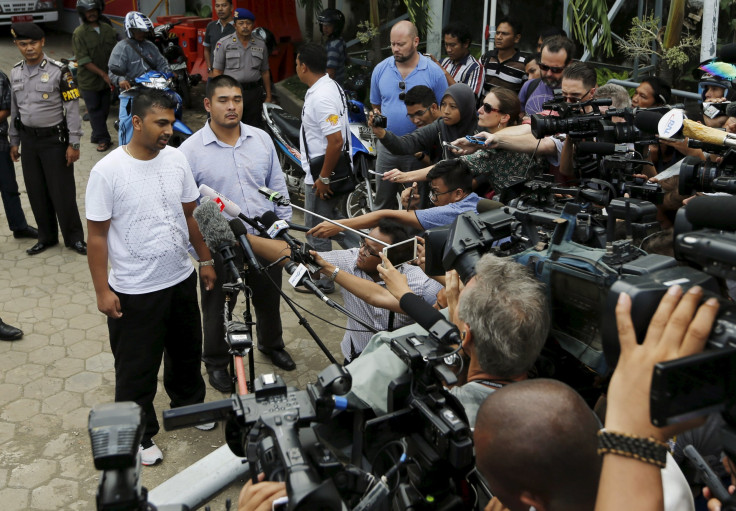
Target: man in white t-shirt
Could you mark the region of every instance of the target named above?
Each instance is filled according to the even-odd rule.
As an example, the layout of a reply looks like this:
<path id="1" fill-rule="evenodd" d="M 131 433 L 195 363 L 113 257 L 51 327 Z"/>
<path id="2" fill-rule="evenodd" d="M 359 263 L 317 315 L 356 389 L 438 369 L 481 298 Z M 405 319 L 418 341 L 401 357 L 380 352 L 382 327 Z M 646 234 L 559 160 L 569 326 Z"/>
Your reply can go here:
<path id="1" fill-rule="evenodd" d="M 173 100 L 164 92 L 146 89 L 135 98 L 132 111 L 133 133 L 130 143 L 120 147 L 97 163 L 91 171 L 86 193 L 86 214 L 88 221 L 88 261 L 100 311 L 107 315 L 111 347 L 115 360 L 115 401 L 135 401 L 145 412 L 145 430 L 140 448 L 143 465 L 152 465 L 163 459 L 162 453 L 151 438 L 160 430 L 153 404 L 157 386 L 157 376 L 163 355 L 164 363 L 164 386 L 174 407 L 204 402 L 206 388 L 200 371 L 202 343 L 201 323 L 196 290 L 196 274 L 187 251 L 188 241 L 194 246 L 200 261 L 202 285 L 211 290 L 216 279 L 212 259 L 192 214 L 199 194 L 186 159 L 178 150 L 167 146 L 175 117 Z M 108 257 L 112 268 L 108 277 L 107 271 Z M 203 429 L 212 429 L 213 422 Z"/>
<path id="2" fill-rule="evenodd" d="M 340 157 L 347 136 L 347 149 L 350 150 L 350 142 L 346 99 L 339 85 L 326 74 L 327 56 L 325 48 L 320 45 L 309 43 L 300 47 L 296 59 L 296 69 L 299 79 L 305 84 L 309 86 L 302 111 L 300 142 L 301 164 L 306 173 L 305 182 L 305 209 L 332 219 L 339 219 L 343 217 L 339 210 L 339 199 L 333 195 L 330 185 L 330 177 Z M 307 240 L 317 251 L 326 252 L 332 249 L 330 239 L 319 239 L 308 235 Z M 324 162 L 317 181 L 312 176 L 308 159 L 312 161 L 324 155 Z M 358 236 L 347 232 L 345 236 L 339 243 L 344 248 L 353 248 L 358 246 L 359 242 Z M 326 293 L 334 292 L 334 283 L 323 277 L 316 284 Z M 321 221 L 318 217 L 306 214 L 305 222 L 311 228 Z"/>

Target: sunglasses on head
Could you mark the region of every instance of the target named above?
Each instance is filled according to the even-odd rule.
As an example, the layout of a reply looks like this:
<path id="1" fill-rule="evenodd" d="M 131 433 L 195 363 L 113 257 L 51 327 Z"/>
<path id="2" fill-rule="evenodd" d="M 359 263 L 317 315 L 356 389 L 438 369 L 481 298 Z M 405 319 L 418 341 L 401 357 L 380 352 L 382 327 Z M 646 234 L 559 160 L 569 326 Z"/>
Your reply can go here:
<path id="1" fill-rule="evenodd" d="M 399 89 L 402 91 L 399 95 L 399 100 L 402 101 L 405 99 L 405 94 L 406 84 L 404 81 L 400 81 L 398 84 Z"/>
<path id="2" fill-rule="evenodd" d="M 550 71 L 553 73 L 558 74 L 563 72 L 565 68 L 563 67 L 555 67 L 544 65 L 546 64 L 539 63 L 538 66 L 541 71 L 545 72 Z"/>
<path id="3" fill-rule="evenodd" d="M 488 114 L 495 112 L 501 113 L 500 109 L 495 108 L 491 105 L 488 103 L 483 102 L 485 103 L 482 104 L 483 111 Z"/>

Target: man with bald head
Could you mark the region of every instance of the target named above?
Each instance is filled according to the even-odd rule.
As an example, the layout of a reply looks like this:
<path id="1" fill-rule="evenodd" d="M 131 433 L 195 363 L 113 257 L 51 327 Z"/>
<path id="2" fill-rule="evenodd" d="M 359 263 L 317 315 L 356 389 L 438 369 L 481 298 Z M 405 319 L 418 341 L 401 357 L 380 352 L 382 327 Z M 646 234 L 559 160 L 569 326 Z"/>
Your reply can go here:
<path id="1" fill-rule="evenodd" d="M 418 52 L 419 39 L 416 26 L 409 21 L 401 21 L 393 26 L 390 35 L 392 55 L 381 62 L 374 69 L 371 80 L 370 99 L 373 109 L 387 118 L 386 128 L 399 137 L 414 130 L 415 126 L 407 116 L 404 101 L 406 92 L 414 86 L 423 85 L 432 89 L 437 99 L 442 98 L 447 87 L 447 82 L 442 69 L 437 66 L 428 58 Z M 383 173 L 396 168 L 405 171 L 417 169 L 423 166 L 421 160 L 413 155 L 405 155 L 395 156 L 379 142 L 377 144 L 378 156 L 376 164 L 376 172 Z M 382 209 L 386 208 L 397 209 L 398 203 L 396 197 L 398 184 L 388 181 L 378 180 L 378 187 L 374 209 Z"/>
<path id="2" fill-rule="evenodd" d="M 510 511 L 529 510 L 532 505 L 537 511 L 582 510 L 590 511 L 594 507 L 601 467 L 601 459 L 597 454 L 597 432 L 599 425 L 593 413 L 581 397 L 571 388 L 556 380 L 536 379 L 514 383 L 490 395 L 481 406 L 477 415 L 474 435 L 477 467 L 488 482 L 492 492 Z"/>

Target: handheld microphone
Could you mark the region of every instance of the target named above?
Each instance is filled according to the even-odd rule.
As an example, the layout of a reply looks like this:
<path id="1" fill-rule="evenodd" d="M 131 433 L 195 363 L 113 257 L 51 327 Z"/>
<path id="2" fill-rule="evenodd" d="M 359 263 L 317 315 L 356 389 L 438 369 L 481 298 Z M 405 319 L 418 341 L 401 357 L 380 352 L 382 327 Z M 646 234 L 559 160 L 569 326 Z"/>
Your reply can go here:
<path id="1" fill-rule="evenodd" d="M 243 282 L 237 269 L 233 261 L 235 254 L 232 248 L 236 241 L 225 219 L 220 213 L 219 205 L 207 198 L 206 197 L 194 211 L 193 215 L 198 224 L 207 246 L 213 252 L 217 252 L 222 256 L 224 264 L 231 273 L 237 284 L 242 285 Z"/>
<path id="2" fill-rule="evenodd" d="M 229 199 L 219 192 L 204 184 L 200 185 L 198 190 L 203 197 L 207 197 L 217 204 L 221 212 L 223 211 L 230 216 L 239 218 L 245 222 L 262 235 L 266 234 L 258 223 L 244 215 L 241 208 L 236 203 Z"/>
<path id="3" fill-rule="evenodd" d="M 247 237 L 247 231 L 245 227 L 239 219 L 234 218 L 229 221 L 229 225 L 232 232 L 237 238 L 244 252 L 249 266 L 257 271 L 262 271 L 263 267 L 258 260 Z"/>
<path id="4" fill-rule="evenodd" d="M 275 213 L 271 211 L 267 211 L 258 219 L 267 229 L 267 233 L 270 238 L 275 239 L 280 239 L 286 242 L 292 251 L 292 258 L 300 263 L 305 264 L 311 273 L 319 271 L 320 267 L 314 263 L 312 256 L 308 251 L 308 247 L 288 234 L 289 225 L 286 221 L 279 219 Z"/>
<path id="5" fill-rule="evenodd" d="M 268 200 L 275 203 L 280 206 L 287 206 L 291 205 L 290 199 L 283 197 L 281 193 L 264 186 L 258 188 L 258 192 L 265 196 Z"/>
<path id="6" fill-rule="evenodd" d="M 692 199 L 684 208 L 685 217 L 694 229 L 709 228 L 721 230 L 732 231 L 736 230 L 736 197 L 730 196 L 703 196 Z"/>
<path id="7" fill-rule="evenodd" d="M 635 119 L 634 123 L 637 128 L 643 132 L 648 133 L 658 133 L 658 124 L 663 115 L 660 113 L 652 111 L 643 110 L 637 112 L 635 115 Z"/>
<path id="8" fill-rule="evenodd" d="M 736 102 L 731 102 L 726 109 L 726 115 L 730 117 L 736 117 Z"/>
<path id="9" fill-rule="evenodd" d="M 683 120 L 683 133 L 686 137 L 695 139 L 710 144 L 724 147 L 736 148 L 736 140 L 727 136 L 727 132 L 717 129 L 708 127 L 687 119 Z"/>
<path id="10" fill-rule="evenodd" d="M 443 317 L 441 313 L 435 309 L 420 297 L 412 293 L 406 293 L 400 299 L 399 304 L 402 310 L 413 319 L 433 337 L 443 345 L 458 344 L 462 343 L 457 327 Z"/>

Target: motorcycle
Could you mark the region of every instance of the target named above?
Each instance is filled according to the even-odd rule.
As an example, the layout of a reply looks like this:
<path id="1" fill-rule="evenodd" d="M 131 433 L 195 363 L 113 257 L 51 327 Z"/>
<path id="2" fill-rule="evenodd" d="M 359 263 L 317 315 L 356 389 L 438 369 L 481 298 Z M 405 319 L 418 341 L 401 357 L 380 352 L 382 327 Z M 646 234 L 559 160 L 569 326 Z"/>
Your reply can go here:
<path id="1" fill-rule="evenodd" d="M 135 97 L 136 93 L 144 87 L 165 90 L 176 101 L 175 114 L 175 120 L 173 124 L 173 133 L 169 140 L 168 144 L 173 147 L 178 147 L 186 139 L 194 133 L 182 120 L 182 97 L 172 88 L 173 82 L 173 74 L 163 74 L 156 71 L 149 71 L 135 79 L 135 85 L 120 94 L 120 102 L 127 101 L 127 111 L 128 115 L 124 119 L 115 120 L 114 125 L 115 129 L 120 131 L 120 125 L 122 120 L 127 132 L 132 133 L 130 108 L 132 104 L 131 99 Z"/>
<path id="2" fill-rule="evenodd" d="M 186 108 L 191 108 L 192 104 L 191 89 L 199 83 L 202 78 L 200 74 L 194 74 L 190 75 L 188 71 L 188 58 L 182 49 L 179 45 L 179 36 L 170 30 L 183 21 L 173 23 L 167 23 L 153 27 L 153 42 L 167 61 L 172 72 L 176 74 L 174 82 L 174 88 L 182 99 L 183 103 Z"/>
<path id="3" fill-rule="evenodd" d="M 355 99 L 348 99 L 348 115 L 352 149 L 353 169 L 358 184 L 352 192 L 343 196 L 340 208 L 349 219 L 372 211 L 376 186 L 375 175 L 376 147 L 376 137 L 366 123 L 367 113 L 363 104 Z M 292 199 L 304 200 L 304 183 L 305 173 L 302 168 L 299 147 L 301 120 L 285 111 L 280 106 L 270 103 L 264 103 L 262 115 L 266 129 L 269 133 L 276 147 L 280 165 L 284 173 L 288 191 Z"/>

